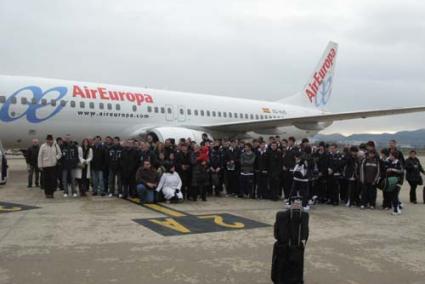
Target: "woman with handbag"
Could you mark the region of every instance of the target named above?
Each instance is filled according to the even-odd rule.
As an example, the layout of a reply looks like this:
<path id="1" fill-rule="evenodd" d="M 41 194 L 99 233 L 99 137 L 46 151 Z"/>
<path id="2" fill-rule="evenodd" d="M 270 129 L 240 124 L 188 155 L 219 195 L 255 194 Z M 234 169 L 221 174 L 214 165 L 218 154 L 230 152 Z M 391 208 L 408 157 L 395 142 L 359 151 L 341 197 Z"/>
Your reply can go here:
<path id="1" fill-rule="evenodd" d="M 405 160 L 406 175 L 406 179 L 408 182 L 410 186 L 410 202 L 416 204 L 417 202 L 416 190 L 418 185 L 423 185 L 423 180 L 421 174 L 425 173 L 423 168 L 419 160 L 416 156 L 417 154 L 415 150 L 411 150 L 409 154 L 409 158 Z"/>

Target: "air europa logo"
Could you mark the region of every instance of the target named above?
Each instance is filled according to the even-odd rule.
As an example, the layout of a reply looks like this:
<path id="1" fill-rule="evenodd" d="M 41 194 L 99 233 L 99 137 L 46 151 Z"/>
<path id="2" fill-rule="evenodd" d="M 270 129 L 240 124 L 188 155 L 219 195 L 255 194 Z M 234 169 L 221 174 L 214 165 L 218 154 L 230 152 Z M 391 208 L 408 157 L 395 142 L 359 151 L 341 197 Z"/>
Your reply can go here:
<path id="1" fill-rule="evenodd" d="M 26 116 L 27 120 L 32 123 L 39 123 L 48 119 L 52 117 L 58 113 L 62 110 L 63 106 L 62 104 L 57 104 L 53 106 L 49 104 L 41 104 L 40 101 L 47 95 L 52 96 L 56 95 L 55 100 L 57 101 L 62 99 L 66 95 L 67 91 L 67 87 L 56 87 L 48 89 L 44 91 L 38 86 L 28 86 L 18 90 L 9 97 L 0 109 L 0 121 L 7 122 L 11 122 Z M 34 103 L 23 105 L 28 108 L 16 115 L 15 111 L 11 107 L 17 100 L 21 96 L 27 95 L 31 92 Z M 43 108 L 43 114 L 40 113 Z"/>
<path id="2" fill-rule="evenodd" d="M 73 85 L 73 97 L 78 97 L 88 99 L 97 99 L 115 101 L 128 101 L 136 103 L 137 105 L 141 105 L 143 103 L 153 103 L 153 99 L 151 95 L 140 93 L 136 93 L 119 91 L 115 91 L 107 90 L 106 88 L 102 87 L 95 88 L 81 87 L 77 85 Z"/>
<path id="3" fill-rule="evenodd" d="M 305 89 L 305 92 L 311 103 L 315 103 L 317 107 L 318 106 L 325 105 L 329 98 L 331 90 L 332 76 L 327 76 L 332 68 L 336 54 L 336 51 L 333 47 L 329 52 L 326 58 L 321 67 L 318 71 L 313 74 L 312 80 Z M 317 94 L 321 94 L 321 98 L 317 98 Z"/>

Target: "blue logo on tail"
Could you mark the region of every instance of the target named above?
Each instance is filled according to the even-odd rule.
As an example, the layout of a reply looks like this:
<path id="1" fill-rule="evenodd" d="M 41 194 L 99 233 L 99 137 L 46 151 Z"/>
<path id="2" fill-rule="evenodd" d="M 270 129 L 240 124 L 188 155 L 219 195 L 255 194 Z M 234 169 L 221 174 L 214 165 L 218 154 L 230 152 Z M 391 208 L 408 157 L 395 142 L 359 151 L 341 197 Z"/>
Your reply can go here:
<path id="1" fill-rule="evenodd" d="M 328 76 L 328 78 L 322 81 L 322 83 L 320 86 L 316 96 L 314 98 L 314 102 L 316 107 L 323 107 L 327 105 L 330 99 L 331 94 L 332 90 L 332 76 Z"/>

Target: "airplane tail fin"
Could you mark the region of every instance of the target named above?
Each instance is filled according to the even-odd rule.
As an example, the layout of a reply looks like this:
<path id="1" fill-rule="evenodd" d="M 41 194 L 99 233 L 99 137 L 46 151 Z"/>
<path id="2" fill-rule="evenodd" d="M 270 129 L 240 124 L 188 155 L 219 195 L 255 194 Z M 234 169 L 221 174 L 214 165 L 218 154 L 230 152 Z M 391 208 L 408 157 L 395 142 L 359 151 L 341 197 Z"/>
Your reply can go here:
<path id="1" fill-rule="evenodd" d="M 302 91 L 290 97 L 280 100 L 279 102 L 320 109 L 324 109 L 329 102 L 332 90 L 332 85 L 334 78 L 334 72 L 335 68 L 337 51 L 338 47 L 337 43 L 330 41 L 327 46 L 321 58 L 313 72 L 304 86 Z"/>

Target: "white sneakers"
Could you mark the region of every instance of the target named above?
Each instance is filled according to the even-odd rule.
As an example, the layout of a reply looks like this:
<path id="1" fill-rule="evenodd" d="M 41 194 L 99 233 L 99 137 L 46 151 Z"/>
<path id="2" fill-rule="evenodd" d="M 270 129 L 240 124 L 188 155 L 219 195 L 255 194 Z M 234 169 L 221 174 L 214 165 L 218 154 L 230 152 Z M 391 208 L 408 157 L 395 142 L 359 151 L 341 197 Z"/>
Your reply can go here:
<path id="1" fill-rule="evenodd" d="M 309 211 L 310 210 L 310 206 L 308 205 L 304 207 L 303 206 L 304 211 Z"/>
<path id="2" fill-rule="evenodd" d="M 75 192 L 73 195 L 74 198 L 78 196 L 77 195 Z"/>
<path id="3" fill-rule="evenodd" d="M 112 197 L 113 197 L 112 193 L 111 193 L 107 196 Z"/>
<path id="4" fill-rule="evenodd" d="M 66 192 L 64 195 L 65 198 L 69 196 L 68 195 Z"/>
<path id="5" fill-rule="evenodd" d="M 123 196 L 124 195 L 120 194 L 119 193 L 118 198 L 122 198 Z"/>

